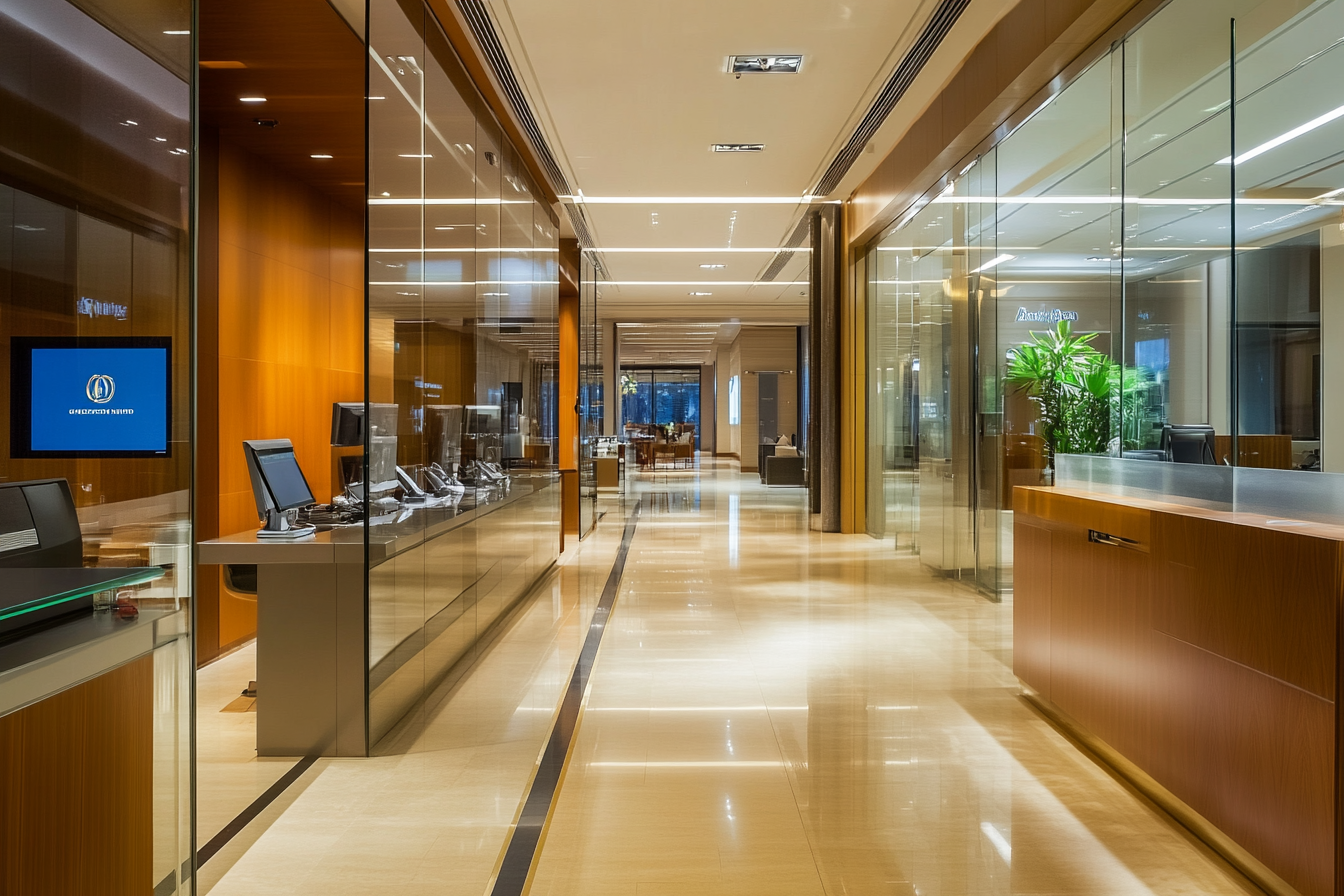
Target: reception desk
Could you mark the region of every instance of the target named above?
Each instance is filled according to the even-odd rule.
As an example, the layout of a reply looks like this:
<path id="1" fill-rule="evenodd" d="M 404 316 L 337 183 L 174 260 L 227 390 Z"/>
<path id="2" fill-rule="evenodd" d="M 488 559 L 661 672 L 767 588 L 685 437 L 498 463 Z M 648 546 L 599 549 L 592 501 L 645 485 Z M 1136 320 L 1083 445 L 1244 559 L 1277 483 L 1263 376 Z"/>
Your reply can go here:
<path id="1" fill-rule="evenodd" d="M 1318 896 L 1341 893 L 1341 776 L 1337 751 L 1341 602 L 1344 591 L 1344 527 L 1058 488 L 1019 487 L 1014 494 L 1015 528 L 1014 667 L 1030 698 L 1268 890 Z"/>
<path id="2" fill-rule="evenodd" d="M 367 527 L 360 525 L 330 530 L 299 541 L 264 540 L 249 531 L 200 543 L 200 563 L 257 565 L 258 575 L 257 696 L 257 753 L 263 756 L 364 756 L 467 655 L 555 560 L 559 549 L 558 488 L 552 475 L 515 476 L 510 492 L 438 506 L 413 507 Z"/>

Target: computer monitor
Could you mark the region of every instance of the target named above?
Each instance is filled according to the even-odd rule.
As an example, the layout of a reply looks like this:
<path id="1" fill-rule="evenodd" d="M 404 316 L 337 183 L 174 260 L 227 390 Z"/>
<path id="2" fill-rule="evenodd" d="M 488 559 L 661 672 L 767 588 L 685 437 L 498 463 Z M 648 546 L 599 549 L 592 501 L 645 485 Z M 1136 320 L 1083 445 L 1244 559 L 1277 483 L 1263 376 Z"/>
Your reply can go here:
<path id="1" fill-rule="evenodd" d="M 462 436 L 464 420 L 464 408 L 460 405 L 427 405 L 425 409 L 426 430 L 428 435 L 428 458 L 431 463 L 437 463 L 448 473 L 453 473 L 462 460 Z"/>
<path id="2" fill-rule="evenodd" d="M 361 402 L 333 402 L 331 433 L 331 446 L 336 447 L 350 447 L 363 446 L 365 404 Z"/>
<path id="3" fill-rule="evenodd" d="M 312 526 L 297 527 L 289 511 L 317 503 L 297 462 L 292 444 L 288 439 L 244 441 L 244 450 L 258 515 L 265 520 L 265 526 L 257 533 L 261 537 L 298 537 L 313 533 Z"/>
<path id="4" fill-rule="evenodd" d="M 1164 424 L 1159 449 L 1164 452 L 1169 462 L 1211 465 L 1217 465 L 1214 428 L 1206 424 Z"/>

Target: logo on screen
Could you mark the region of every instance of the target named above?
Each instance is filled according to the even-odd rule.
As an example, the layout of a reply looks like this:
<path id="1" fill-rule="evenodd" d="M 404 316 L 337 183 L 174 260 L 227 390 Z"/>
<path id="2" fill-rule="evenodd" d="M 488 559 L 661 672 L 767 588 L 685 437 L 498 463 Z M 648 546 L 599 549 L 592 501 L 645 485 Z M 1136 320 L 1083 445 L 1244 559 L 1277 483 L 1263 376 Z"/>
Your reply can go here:
<path id="1" fill-rule="evenodd" d="M 115 393 L 115 384 L 112 376 L 101 374 L 95 374 L 89 378 L 86 388 L 86 394 L 89 400 L 97 404 L 104 404 L 111 401 Z"/>

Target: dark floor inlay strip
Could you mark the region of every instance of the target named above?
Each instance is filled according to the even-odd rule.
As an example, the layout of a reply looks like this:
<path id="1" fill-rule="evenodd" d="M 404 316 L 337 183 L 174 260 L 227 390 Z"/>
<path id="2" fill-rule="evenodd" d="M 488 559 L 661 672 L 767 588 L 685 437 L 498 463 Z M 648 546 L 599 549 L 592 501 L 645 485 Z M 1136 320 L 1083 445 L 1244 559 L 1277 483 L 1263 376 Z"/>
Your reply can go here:
<path id="1" fill-rule="evenodd" d="M 596 609 L 539 765 L 516 826 L 507 845 L 498 876 L 491 892 L 492 896 L 521 896 L 535 858 L 541 834 L 556 794 L 561 773 L 575 733 L 578 714 L 602 637 L 619 589 L 631 543 L 643 502 L 636 503 L 626 524 L 616 558 Z"/>
<path id="2" fill-rule="evenodd" d="M 315 755 L 302 758 L 276 782 L 229 823 L 197 852 L 197 868 L 201 867 L 223 848 L 227 843 L 259 815 L 305 772 L 314 764 L 319 757 Z"/>

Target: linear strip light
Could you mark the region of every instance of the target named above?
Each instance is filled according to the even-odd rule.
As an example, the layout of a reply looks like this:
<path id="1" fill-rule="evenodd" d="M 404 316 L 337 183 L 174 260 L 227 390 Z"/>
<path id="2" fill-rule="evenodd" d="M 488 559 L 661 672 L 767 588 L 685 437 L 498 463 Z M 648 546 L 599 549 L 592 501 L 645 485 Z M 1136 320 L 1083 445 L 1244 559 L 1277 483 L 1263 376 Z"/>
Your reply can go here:
<path id="1" fill-rule="evenodd" d="M 1015 259 L 1017 256 L 1010 254 L 1000 254 L 972 271 L 970 273 L 977 273 L 991 269 L 1001 264 Z"/>
<path id="2" fill-rule="evenodd" d="M 532 205 L 534 200 L 509 200 L 497 198 L 429 198 L 411 197 L 409 198 L 371 198 L 367 200 L 369 205 L 388 206 L 414 206 L 489 205 L 525 204 Z"/>
<path id="3" fill-rule="evenodd" d="M 761 204 L 804 204 L 814 201 L 815 197 L 809 194 L 798 196 L 766 196 L 744 197 L 704 196 L 699 197 L 687 196 L 656 196 L 636 197 L 632 196 L 608 197 L 593 197 L 581 195 L 561 195 L 559 200 L 579 204 L 636 204 L 640 205 L 657 204 L 715 204 L 738 205 Z"/>
<path id="4" fill-rule="evenodd" d="M 1129 204 L 1145 206 L 1171 206 L 1206 207 L 1192 210 L 1205 210 L 1209 207 L 1232 205 L 1232 200 L 1226 197 L 1218 198 L 1143 197 L 1133 196 L 1124 197 L 1100 196 L 938 196 L 927 204 L 977 204 L 1022 205 L 1040 204 L 1047 205 L 1112 205 Z M 1236 205 L 1262 206 L 1273 205 L 1303 206 L 1312 204 L 1316 199 L 1263 198 L 1259 199 L 1237 198 Z"/>
<path id="5" fill-rule="evenodd" d="M 624 286 L 740 286 L 771 285 L 788 286 L 808 282 L 806 281 L 714 281 L 692 280 L 670 281 L 626 281 L 604 280 L 601 285 Z"/>
<path id="6" fill-rule="evenodd" d="M 800 253 L 810 253 L 810 247 L 793 248 L 783 247 L 768 248 L 764 247 L 703 247 L 699 248 L 677 247 L 595 247 L 581 249 L 585 252 L 596 253 L 701 253 L 705 254 L 724 253 L 747 253 L 770 254 L 787 252 Z"/>
<path id="7" fill-rule="evenodd" d="M 1253 148 L 1235 158 L 1235 165 L 1240 165 L 1260 155 L 1344 116 L 1344 106 L 1339 107 Z M 1234 162 L 1230 155 L 1219 160 L 1217 164 L 1226 165 Z"/>
<path id="8" fill-rule="evenodd" d="M 494 247 L 466 247 L 456 248 L 415 247 L 406 249 L 390 248 L 369 248 L 368 253 L 393 253 L 397 254 L 462 253 L 559 253 L 559 248 Z"/>

